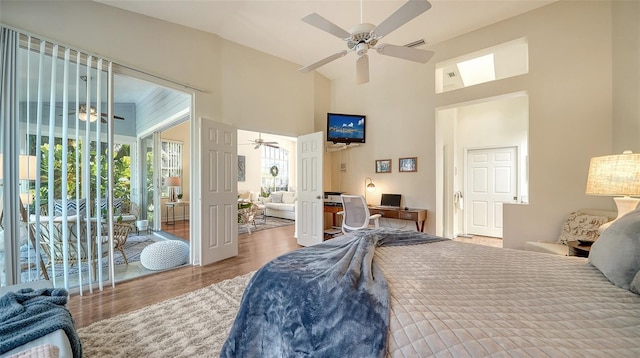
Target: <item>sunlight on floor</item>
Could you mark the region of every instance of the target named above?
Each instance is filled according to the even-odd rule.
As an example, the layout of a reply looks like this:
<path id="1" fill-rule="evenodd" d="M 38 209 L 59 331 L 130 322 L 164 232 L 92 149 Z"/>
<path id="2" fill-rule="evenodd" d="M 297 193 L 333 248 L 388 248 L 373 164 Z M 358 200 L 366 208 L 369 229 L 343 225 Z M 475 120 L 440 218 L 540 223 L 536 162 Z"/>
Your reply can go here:
<path id="1" fill-rule="evenodd" d="M 482 236 L 475 236 L 470 237 L 464 237 L 460 236 L 455 238 L 454 241 L 457 241 L 470 243 L 496 247 L 503 248 L 503 243 L 501 238 L 488 237 Z"/>

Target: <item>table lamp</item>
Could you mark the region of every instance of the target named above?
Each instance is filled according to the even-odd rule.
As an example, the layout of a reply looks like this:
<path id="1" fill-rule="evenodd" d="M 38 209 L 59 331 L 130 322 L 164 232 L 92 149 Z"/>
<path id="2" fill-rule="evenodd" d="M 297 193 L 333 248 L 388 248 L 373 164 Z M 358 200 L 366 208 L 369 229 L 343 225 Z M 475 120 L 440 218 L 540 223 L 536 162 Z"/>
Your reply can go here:
<path id="1" fill-rule="evenodd" d="M 176 201 L 175 194 L 175 188 L 180 186 L 181 182 L 180 177 L 168 177 L 166 178 L 165 179 L 165 184 L 169 189 L 169 200 L 170 202 L 174 202 Z"/>
<path id="2" fill-rule="evenodd" d="M 372 181 L 373 180 L 369 177 L 368 176 L 365 180 L 365 193 L 364 197 L 365 199 L 365 203 L 367 203 L 367 192 L 371 192 L 375 191 L 375 187 L 376 188 Z M 366 182 L 369 181 L 369 183 Z"/>
<path id="3" fill-rule="evenodd" d="M 612 196 L 617 208 L 617 216 L 614 220 L 604 224 L 599 229 L 600 232 L 604 231 L 611 223 L 627 213 L 635 209 L 640 201 L 640 199 L 630 197 L 640 195 L 640 154 L 635 154 L 630 151 L 626 151 L 621 154 L 605 156 L 591 158 L 587 181 L 586 194 L 593 195 Z"/>

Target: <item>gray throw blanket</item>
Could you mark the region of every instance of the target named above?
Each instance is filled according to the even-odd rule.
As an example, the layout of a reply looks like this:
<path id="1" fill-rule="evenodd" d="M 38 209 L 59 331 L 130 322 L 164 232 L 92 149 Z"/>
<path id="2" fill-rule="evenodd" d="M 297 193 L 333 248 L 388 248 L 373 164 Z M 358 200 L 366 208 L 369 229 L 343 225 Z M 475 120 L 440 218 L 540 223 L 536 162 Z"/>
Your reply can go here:
<path id="1" fill-rule="evenodd" d="M 68 293 L 65 289 L 39 289 L 41 290 L 23 289 L 17 292 L 9 292 L 0 298 L 0 354 L 4 353 L 59 329 L 63 329 L 69 339 L 74 358 L 82 357 L 82 350 L 80 341 L 75 329 L 75 325 L 71 314 L 66 308 Z"/>
<path id="2" fill-rule="evenodd" d="M 221 357 L 385 357 L 389 324 L 389 290 L 383 274 L 373 261 L 375 246 L 405 245 L 439 241 L 446 239 L 417 232 L 377 228 L 359 230 L 344 236 L 313 246 L 297 250 L 281 256 L 262 267 L 252 278 L 245 290 L 234 324 L 220 354 Z"/>

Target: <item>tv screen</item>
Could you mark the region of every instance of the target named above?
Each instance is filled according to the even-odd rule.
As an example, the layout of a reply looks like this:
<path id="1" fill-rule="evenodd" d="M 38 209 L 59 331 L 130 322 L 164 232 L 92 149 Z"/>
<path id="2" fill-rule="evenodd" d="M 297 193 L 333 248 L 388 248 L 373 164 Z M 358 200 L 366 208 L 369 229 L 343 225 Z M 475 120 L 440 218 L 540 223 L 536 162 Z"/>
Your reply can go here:
<path id="1" fill-rule="evenodd" d="M 327 115 L 327 141 L 335 143 L 365 143 L 365 127 L 366 115 L 360 115 L 329 113 Z"/>

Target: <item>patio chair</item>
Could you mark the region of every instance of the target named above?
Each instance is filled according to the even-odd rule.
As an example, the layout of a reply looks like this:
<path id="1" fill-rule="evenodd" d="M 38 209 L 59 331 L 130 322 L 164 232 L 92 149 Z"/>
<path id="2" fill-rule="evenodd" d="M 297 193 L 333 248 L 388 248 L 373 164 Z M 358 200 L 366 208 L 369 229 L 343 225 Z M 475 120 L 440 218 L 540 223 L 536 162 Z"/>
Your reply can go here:
<path id="1" fill-rule="evenodd" d="M 128 265 L 128 261 L 124 249 L 125 245 L 132 228 L 131 224 L 127 223 L 114 223 L 114 234 L 113 236 L 114 250 L 118 250 L 121 254 L 126 264 Z M 102 235 L 102 244 L 104 248 L 108 243 L 108 235 Z M 108 250 L 103 250 L 103 257 L 108 255 Z"/>

